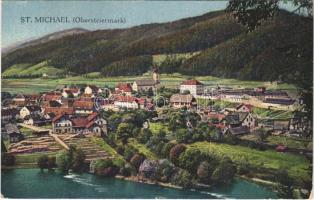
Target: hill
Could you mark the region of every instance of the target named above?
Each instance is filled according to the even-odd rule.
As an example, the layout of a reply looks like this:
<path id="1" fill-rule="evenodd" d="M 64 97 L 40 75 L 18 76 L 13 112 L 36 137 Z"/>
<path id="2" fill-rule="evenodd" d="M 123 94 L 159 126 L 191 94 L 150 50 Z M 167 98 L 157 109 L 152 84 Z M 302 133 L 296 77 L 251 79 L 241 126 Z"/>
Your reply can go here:
<path id="1" fill-rule="evenodd" d="M 2 69 L 5 74 L 13 65 L 29 63 L 33 65 L 46 61 L 48 65 L 66 72 L 73 72 L 79 74 L 84 74 L 92 72 L 101 72 L 103 76 L 139 75 L 150 69 L 150 65 L 154 62 L 160 66 L 161 72 L 168 73 L 177 72 L 188 75 L 212 75 L 221 77 L 254 80 L 284 80 L 301 71 L 308 70 L 312 71 L 312 43 L 307 42 L 312 40 L 312 19 L 305 19 L 299 16 L 281 10 L 274 20 L 265 24 L 253 33 L 246 33 L 245 29 L 223 11 L 215 11 L 201 16 L 188 18 L 171 22 L 142 25 L 125 29 L 118 29 L 83 32 L 79 34 L 69 35 L 49 41 L 18 49 L 2 57 Z M 159 60 L 155 62 L 157 56 Z"/>

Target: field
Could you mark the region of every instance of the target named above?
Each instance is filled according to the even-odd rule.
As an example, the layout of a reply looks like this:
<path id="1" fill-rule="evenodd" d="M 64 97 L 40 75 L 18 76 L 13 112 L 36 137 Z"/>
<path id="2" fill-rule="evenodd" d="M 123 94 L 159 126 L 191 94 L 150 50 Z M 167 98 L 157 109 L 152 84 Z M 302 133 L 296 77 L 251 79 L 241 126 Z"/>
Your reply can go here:
<path id="1" fill-rule="evenodd" d="M 98 86 L 102 88 L 106 86 L 109 87 L 114 87 L 117 82 L 132 82 L 139 79 L 152 78 L 147 72 L 141 76 L 133 76 L 127 77 L 123 76 L 119 77 L 100 77 L 98 72 L 96 72 L 81 76 L 76 76 L 64 78 L 56 79 L 44 79 L 40 78 L 26 79 L 2 79 L 2 91 L 14 93 L 36 93 L 48 91 L 52 90 L 61 85 L 80 84 L 93 84 Z M 270 89 L 281 89 L 286 90 L 293 95 L 297 93 L 293 85 L 284 84 L 276 85 L 267 83 L 269 82 L 253 81 L 244 81 L 233 79 L 225 79 L 209 76 L 201 76 L 199 77 L 192 77 L 201 81 L 205 84 L 209 86 L 214 86 L 218 85 L 223 86 L 230 86 L 236 88 L 252 88 L 260 86 L 266 86 Z M 161 74 L 161 85 L 170 88 L 177 88 L 181 82 L 191 77 L 175 73 L 176 74 Z"/>
<path id="2" fill-rule="evenodd" d="M 138 143 L 134 138 L 130 138 L 128 141 L 128 145 L 132 146 L 133 147 L 138 150 L 138 152 L 143 154 L 144 155 L 149 159 L 156 160 L 157 158 L 158 157 L 143 144 Z"/>
<path id="3" fill-rule="evenodd" d="M 271 135 L 266 138 L 266 141 L 270 144 L 274 144 L 276 145 L 281 144 L 286 146 L 290 148 L 294 148 L 305 149 L 312 150 L 312 140 L 301 139 L 291 138 L 283 136 L 275 136 Z"/>
<path id="4" fill-rule="evenodd" d="M 190 148 L 196 148 L 204 152 L 209 152 L 214 153 L 220 156 L 229 156 L 235 163 L 245 160 L 251 165 L 258 168 L 279 169 L 285 169 L 289 172 L 287 173 L 296 180 L 301 181 L 310 181 L 311 177 L 309 169 L 311 165 L 309 161 L 305 157 L 297 155 L 286 153 L 282 153 L 270 150 L 264 151 L 260 151 L 246 147 L 230 145 L 226 144 L 221 144 L 205 142 L 197 142 L 187 146 Z"/>
<path id="5" fill-rule="evenodd" d="M 20 154 L 16 154 L 15 156 L 15 160 L 17 167 L 36 167 L 37 165 L 37 161 L 39 157 L 43 155 L 54 156 L 58 153 L 56 152 L 41 152 L 39 153 L 34 153 Z"/>

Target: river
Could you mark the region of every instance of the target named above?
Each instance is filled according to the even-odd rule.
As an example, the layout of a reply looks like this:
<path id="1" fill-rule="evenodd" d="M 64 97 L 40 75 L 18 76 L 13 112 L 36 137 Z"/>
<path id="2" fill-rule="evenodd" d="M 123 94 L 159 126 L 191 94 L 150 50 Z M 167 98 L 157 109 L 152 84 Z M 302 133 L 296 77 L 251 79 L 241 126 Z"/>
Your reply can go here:
<path id="1" fill-rule="evenodd" d="M 40 169 L 12 169 L 10 170 L 1 170 L 1 177 L 2 181 L 1 188 L 1 192 L 5 197 L 12 198 L 177 198 L 181 199 L 186 198 L 194 199 L 225 198 L 277 198 L 276 193 L 265 187 L 240 179 L 236 179 L 233 184 L 226 186 L 215 187 L 207 191 L 189 190 L 183 190 L 139 183 L 112 178 L 98 177 L 91 174 L 72 174 L 64 175 L 58 172 L 41 172 Z"/>

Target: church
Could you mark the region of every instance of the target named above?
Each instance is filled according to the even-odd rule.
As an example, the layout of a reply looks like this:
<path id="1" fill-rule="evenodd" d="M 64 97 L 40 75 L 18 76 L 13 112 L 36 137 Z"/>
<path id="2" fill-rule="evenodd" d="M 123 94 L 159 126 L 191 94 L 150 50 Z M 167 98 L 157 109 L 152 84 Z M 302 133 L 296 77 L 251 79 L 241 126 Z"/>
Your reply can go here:
<path id="1" fill-rule="evenodd" d="M 137 92 L 146 92 L 150 90 L 151 89 L 154 93 L 155 95 L 157 87 L 160 82 L 160 78 L 158 68 L 155 66 L 153 66 L 152 69 L 151 74 L 152 72 L 152 79 L 143 79 L 134 81 L 132 85 L 132 89 Z"/>

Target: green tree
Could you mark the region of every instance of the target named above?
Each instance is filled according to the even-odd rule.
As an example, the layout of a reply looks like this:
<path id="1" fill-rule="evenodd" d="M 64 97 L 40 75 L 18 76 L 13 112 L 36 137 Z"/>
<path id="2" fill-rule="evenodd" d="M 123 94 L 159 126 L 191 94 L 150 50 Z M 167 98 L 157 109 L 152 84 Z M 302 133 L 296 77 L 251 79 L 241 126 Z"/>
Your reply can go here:
<path id="1" fill-rule="evenodd" d="M 202 161 L 206 159 L 206 155 L 199 150 L 199 149 L 194 148 L 190 148 L 185 151 L 179 156 L 179 166 L 187 170 L 192 174 L 196 174 L 197 169 L 199 165 Z"/>
<path id="2" fill-rule="evenodd" d="M 85 154 L 82 149 L 78 149 L 74 152 L 72 164 L 72 168 L 74 172 L 82 172 L 84 170 L 85 164 L 84 162 L 86 157 Z"/>
<path id="3" fill-rule="evenodd" d="M 177 142 L 180 143 L 187 143 L 192 137 L 190 136 L 192 136 L 188 131 L 187 129 L 183 128 L 179 129 L 176 132 L 175 137 Z"/>
<path id="4" fill-rule="evenodd" d="M 61 152 L 59 152 L 56 156 L 56 163 L 58 167 L 58 170 L 59 168 L 62 172 L 66 172 L 70 169 L 71 163 L 71 161 L 67 152 L 63 151 Z"/>
<path id="5" fill-rule="evenodd" d="M 214 182 L 215 183 L 221 183 L 228 184 L 232 182 L 236 170 L 232 161 L 229 157 L 224 157 L 214 171 L 211 178 Z"/>
<path id="6" fill-rule="evenodd" d="M 176 145 L 172 148 L 171 149 L 169 155 L 170 160 L 175 164 L 178 164 L 179 160 L 179 158 L 180 154 L 184 152 L 186 150 L 186 146 L 182 144 L 178 144 Z"/>
<path id="7" fill-rule="evenodd" d="M 184 187 L 184 188 L 188 188 L 192 186 L 192 184 L 193 176 L 186 170 L 181 169 L 174 177 L 174 178 L 172 182 L 177 185 Z"/>
<path id="8" fill-rule="evenodd" d="M 124 145 L 128 143 L 127 142 L 128 138 L 132 137 L 132 125 L 131 125 L 127 123 L 120 123 L 118 127 L 116 132 L 118 139 L 122 139 L 121 140 Z"/>
<path id="9" fill-rule="evenodd" d="M 38 166 L 41 170 L 46 169 L 48 168 L 48 159 L 49 159 L 47 155 L 42 155 L 38 158 L 37 163 Z"/>

